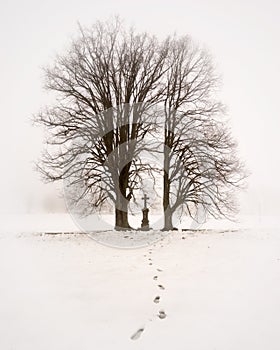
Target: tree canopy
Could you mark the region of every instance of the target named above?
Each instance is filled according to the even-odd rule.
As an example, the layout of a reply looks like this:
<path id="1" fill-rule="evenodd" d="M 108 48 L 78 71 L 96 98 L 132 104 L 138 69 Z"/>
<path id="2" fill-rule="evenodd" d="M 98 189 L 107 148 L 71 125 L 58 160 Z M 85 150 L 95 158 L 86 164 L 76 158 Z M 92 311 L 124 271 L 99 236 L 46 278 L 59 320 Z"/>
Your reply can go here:
<path id="1" fill-rule="evenodd" d="M 110 22 L 99 22 L 87 29 L 80 27 L 78 38 L 74 39 L 69 49 L 65 54 L 57 56 L 53 64 L 45 70 L 45 87 L 56 94 L 56 103 L 40 111 L 35 117 L 36 122 L 45 126 L 48 132 L 46 148 L 38 167 L 45 179 L 50 181 L 65 180 L 74 190 L 74 200 L 78 202 L 86 197 L 90 198 L 88 205 L 90 209 L 102 206 L 109 198 L 115 205 L 115 225 L 117 229 L 129 229 L 128 206 L 136 190 L 140 188 L 142 180 L 152 169 L 151 163 L 143 162 L 143 151 L 156 152 L 162 149 L 163 159 L 163 206 L 165 214 L 165 229 L 172 229 L 172 215 L 177 208 L 185 207 L 192 216 L 192 205 L 202 204 L 212 216 L 221 216 L 234 209 L 232 198 L 233 188 L 240 187 L 244 178 L 243 167 L 236 155 L 236 144 L 231 137 L 230 130 L 219 119 L 223 114 L 223 106 L 214 97 L 217 81 L 210 57 L 205 51 L 194 45 L 189 37 L 168 37 L 162 41 L 146 33 L 137 33 L 132 29 L 127 30 L 117 18 Z M 162 148 L 158 146 L 161 138 Z"/>

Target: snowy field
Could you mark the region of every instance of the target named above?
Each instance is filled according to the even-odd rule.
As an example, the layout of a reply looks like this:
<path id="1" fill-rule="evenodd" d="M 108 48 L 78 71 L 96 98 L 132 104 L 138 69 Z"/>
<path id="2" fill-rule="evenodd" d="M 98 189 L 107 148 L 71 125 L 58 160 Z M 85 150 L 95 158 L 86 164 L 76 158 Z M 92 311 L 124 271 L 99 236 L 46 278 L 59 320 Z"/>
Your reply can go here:
<path id="1" fill-rule="evenodd" d="M 273 228 L 275 221 L 269 220 L 272 226 L 266 229 L 259 224 L 259 228 L 222 230 L 178 231 L 165 236 L 158 232 L 149 232 L 144 234 L 156 236 L 156 243 L 136 249 L 117 249 L 97 243 L 92 235 L 74 233 L 70 234 L 45 234 L 42 228 L 47 225 L 42 217 L 33 221 L 33 231 L 27 228 L 30 217 L 25 221 L 11 222 L 11 218 L 1 227 L 0 240 L 0 350 L 82 350 L 123 349 L 230 350 L 280 350 L 280 229 Z M 78 230 L 66 215 L 60 223 L 56 220 L 48 220 L 49 232 L 74 232 Z M 23 230 L 14 229 L 20 224 Z M 103 234 L 108 237 L 111 233 L 107 231 Z M 102 232 L 97 232 L 99 239 Z"/>

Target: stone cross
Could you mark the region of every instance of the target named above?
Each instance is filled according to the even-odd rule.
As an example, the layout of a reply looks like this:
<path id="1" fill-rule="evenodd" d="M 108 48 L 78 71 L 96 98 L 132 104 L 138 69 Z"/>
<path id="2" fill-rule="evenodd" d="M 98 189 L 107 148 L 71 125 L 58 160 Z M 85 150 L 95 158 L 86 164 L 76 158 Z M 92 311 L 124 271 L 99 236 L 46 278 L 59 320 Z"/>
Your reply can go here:
<path id="1" fill-rule="evenodd" d="M 142 196 L 142 198 L 144 201 L 144 208 L 142 209 L 143 217 L 141 226 L 141 230 L 148 231 L 150 229 L 149 226 L 149 222 L 148 217 L 149 209 L 147 207 L 147 201 L 149 198 L 145 193 L 143 198 Z"/>
<path id="2" fill-rule="evenodd" d="M 144 200 L 144 209 L 148 208 L 147 207 L 147 200 L 151 198 L 147 197 L 146 193 L 145 195 L 144 193 L 144 197 L 141 198 Z"/>

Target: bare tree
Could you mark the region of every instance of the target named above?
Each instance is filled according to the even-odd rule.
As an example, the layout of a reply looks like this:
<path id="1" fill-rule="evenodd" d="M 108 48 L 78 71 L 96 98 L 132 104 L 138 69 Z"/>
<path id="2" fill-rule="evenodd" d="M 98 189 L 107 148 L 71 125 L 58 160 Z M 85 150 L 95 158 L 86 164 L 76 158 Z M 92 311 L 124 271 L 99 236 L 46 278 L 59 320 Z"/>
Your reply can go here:
<path id="1" fill-rule="evenodd" d="M 234 191 L 235 187 L 242 187 L 245 176 L 244 168 L 236 156 L 236 143 L 232 138 L 228 127 L 223 119 L 223 107 L 220 103 L 215 101 L 215 92 L 218 80 L 214 73 L 213 65 L 207 53 L 194 45 L 189 37 L 173 38 L 170 48 L 169 63 L 171 68 L 167 71 L 167 87 L 164 105 L 164 174 L 163 205 L 165 218 L 164 229 L 169 230 L 173 228 L 172 217 L 175 211 L 179 208 L 183 209 L 192 217 L 199 207 L 214 217 L 230 216 L 235 210 Z"/>
<path id="2" fill-rule="evenodd" d="M 142 163 L 138 153 L 145 148 L 144 139 L 153 124 L 144 122 L 149 108 L 161 100 L 165 86 L 162 79 L 166 68 L 165 62 L 168 52 L 168 41 L 160 43 L 153 37 L 146 34 L 137 34 L 132 30 L 126 32 L 118 19 L 109 23 L 98 23 L 89 29 L 80 29 L 80 37 L 74 40 L 69 50 L 65 55 L 57 57 L 52 67 L 46 69 L 46 89 L 56 93 L 57 103 L 52 107 L 47 107 L 35 117 L 36 122 L 48 129 L 47 146 L 41 162 L 38 166 L 45 179 L 50 181 L 63 180 L 81 189 L 77 193 L 77 202 L 87 194 L 91 193 L 91 204 L 93 208 L 100 206 L 109 198 L 115 204 L 115 224 L 118 229 L 130 228 L 128 221 L 128 204 L 133 195 L 133 191 L 138 187 L 140 174 L 149 167 Z"/>
<path id="3" fill-rule="evenodd" d="M 172 229 L 172 215 L 179 207 L 184 208 L 192 215 L 191 207 L 201 205 L 212 215 L 224 215 L 233 210 L 232 189 L 242 184 L 242 167 L 235 154 L 236 145 L 233 141 L 228 130 L 220 121 L 223 110 L 222 104 L 215 102 L 214 95 L 217 81 L 210 58 L 204 51 L 194 46 L 189 37 L 169 38 L 160 42 L 154 37 L 145 33 L 137 34 L 132 30 L 126 31 L 118 19 L 112 22 L 98 22 L 90 29 L 80 28 L 80 33 L 64 56 L 57 56 L 53 65 L 45 70 L 46 80 L 45 85 L 46 89 L 56 93 L 56 102 L 54 106 L 46 108 L 35 117 L 36 122 L 48 129 L 47 146 L 41 162 L 38 167 L 47 181 L 64 180 L 71 189 L 69 193 L 77 204 L 83 202 L 88 212 L 102 206 L 109 200 L 115 205 L 115 225 L 117 229 L 130 229 L 128 218 L 128 206 L 135 193 L 141 186 L 144 174 L 151 173 L 151 164 L 144 162 L 142 157 L 145 152 L 159 152 L 158 117 L 164 118 L 164 168 L 163 203 L 165 215 L 165 229 Z M 161 115 L 155 107 L 162 103 L 164 107 Z"/>

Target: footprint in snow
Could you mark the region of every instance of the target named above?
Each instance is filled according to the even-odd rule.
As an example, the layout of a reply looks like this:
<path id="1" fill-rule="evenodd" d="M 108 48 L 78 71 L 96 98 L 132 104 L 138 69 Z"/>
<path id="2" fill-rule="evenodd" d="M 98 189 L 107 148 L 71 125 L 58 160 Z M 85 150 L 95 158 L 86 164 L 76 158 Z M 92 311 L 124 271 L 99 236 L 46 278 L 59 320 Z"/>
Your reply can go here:
<path id="1" fill-rule="evenodd" d="M 154 303 L 159 303 L 160 301 L 160 296 L 156 296 L 154 299 Z"/>
<path id="2" fill-rule="evenodd" d="M 164 271 L 158 268 L 157 271 L 159 272 L 161 272 Z"/>
<path id="3" fill-rule="evenodd" d="M 161 285 L 158 285 L 159 288 L 163 290 L 165 289 L 165 287 Z"/>
<path id="4" fill-rule="evenodd" d="M 136 340 L 139 339 L 139 338 L 143 332 L 144 330 L 144 328 L 139 328 L 131 337 L 132 340 Z"/>
<path id="5" fill-rule="evenodd" d="M 167 317 L 166 313 L 162 310 L 160 310 L 158 316 L 160 319 L 165 319 Z"/>
<path id="6" fill-rule="evenodd" d="M 158 276 L 154 276 L 153 279 L 153 280 L 157 280 L 158 278 Z"/>

